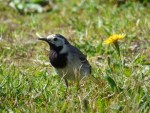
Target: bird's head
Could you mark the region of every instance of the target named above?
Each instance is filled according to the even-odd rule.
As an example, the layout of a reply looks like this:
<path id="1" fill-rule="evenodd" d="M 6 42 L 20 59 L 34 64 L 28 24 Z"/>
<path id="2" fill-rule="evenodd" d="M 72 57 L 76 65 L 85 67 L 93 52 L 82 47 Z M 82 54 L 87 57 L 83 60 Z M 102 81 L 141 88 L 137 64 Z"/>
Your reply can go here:
<path id="1" fill-rule="evenodd" d="M 51 35 L 50 35 L 46 38 L 41 37 L 38 39 L 46 42 L 50 45 L 50 47 L 56 46 L 54 47 L 57 47 L 62 46 L 66 44 L 70 44 L 69 43 L 65 37 L 59 34 L 53 34 Z"/>
<path id="2" fill-rule="evenodd" d="M 69 44 L 69 43 L 65 37 L 59 34 L 53 34 L 48 36 L 47 37 L 47 38 L 40 37 L 39 40 L 41 40 L 47 42 L 50 46 L 51 49 L 57 49 L 62 48 L 65 46 L 63 45 Z"/>

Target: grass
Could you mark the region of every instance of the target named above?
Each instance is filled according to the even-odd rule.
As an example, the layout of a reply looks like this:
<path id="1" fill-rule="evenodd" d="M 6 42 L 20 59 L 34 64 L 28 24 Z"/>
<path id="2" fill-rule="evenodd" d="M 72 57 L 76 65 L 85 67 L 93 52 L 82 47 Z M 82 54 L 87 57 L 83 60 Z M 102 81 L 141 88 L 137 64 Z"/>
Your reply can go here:
<path id="1" fill-rule="evenodd" d="M 0 34 L 1 38 L 0 43 L 0 112 L 4 113 L 7 112 L 65 112 L 95 112 L 104 113 L 115 112 L 132 113 L 136 112 L 141 113 L 148 113 L 150 110 L 150 85 L 149 81 L 150 69 L 150 22 L 149 24 L 150 16 L 150 5 L 145 6 L 138 2 L 126 2 L 125 4 L 118 6 L 112 2 L 94 1 L 84 2 L 86 1 L 78 2 L 76 0 L 68 1 L 58 0 L 53 4 L 54 6 L 49 13 L 22 15 L 8 7 L 7 2 L 0 2 Z M 63 35 L 68 38 L 69 41 L 87 55 L 89 61 L 93 68 L 93 72 L 92 74 L 96 79 L 96 81 L 90 78 L 82 82 L 79 90 L 76 84 L 72 84 L 66 92 L 66 87 L 63 80 L 57 76 L 54 70 L 49 64 L 48 53 L 49 55 L 49 46 L 37 40 L 36 32 L 46 36 L 53 33 L 58 33 Z M 126 33 L 126 38 L 119 43 L 121 55 L 121 60 L 119 57 L 113 45 L 104 45 L 103 41 L 114 33 Z"/>

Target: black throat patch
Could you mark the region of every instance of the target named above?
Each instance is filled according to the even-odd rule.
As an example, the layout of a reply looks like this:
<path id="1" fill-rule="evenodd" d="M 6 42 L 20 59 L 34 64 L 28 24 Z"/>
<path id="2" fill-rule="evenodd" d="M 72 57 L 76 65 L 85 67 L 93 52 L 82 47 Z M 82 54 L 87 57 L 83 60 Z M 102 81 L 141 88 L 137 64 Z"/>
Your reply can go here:
<path id="1" fill-rule="evenodd" d="M 50 57 L 49 55 L 50 63 L 51 63 L 53 67 L 58 68 L 64 68 L 67 64 L 67 57 L 68 53 L 66 53 L 60 54 L 60 50 L 61 51 L 63 47 L 61 46 L 56 48 L 54 47 L 55 48 L 51 47 L 50 52 Z"/>

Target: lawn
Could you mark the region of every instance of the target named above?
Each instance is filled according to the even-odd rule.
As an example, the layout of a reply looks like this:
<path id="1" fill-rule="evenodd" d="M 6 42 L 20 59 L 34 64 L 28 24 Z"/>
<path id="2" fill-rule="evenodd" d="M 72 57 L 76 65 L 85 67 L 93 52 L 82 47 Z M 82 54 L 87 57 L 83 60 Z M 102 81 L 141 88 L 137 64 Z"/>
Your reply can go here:
<path id="1" fill-rule="evenodd" d="M 82 113 L 86 112 L 93 113 L 148 113 L 150 110 L 150 3 L 144 4 L 137 1 L 133 2 L 128 1 L 124 3 L 120 4 L 111 0 L 107 1 L 101 0 L 92 0 L 88 1 L 84 0 L 79 1 L 73 0 L 68 1 L 62 0 L 56 0 L 51 3 L 50 11 L 41 13 L 22 14 L 10 7 L 7 1 L 0 1 L 0 112 L 3 113 L 9 112 L 10 113 L 52 113 L 65 113 L 63 112 L 72 113 Z M 52 66 L 50 65 L 48 56 L 49 54 L 49 49 L 48 45 L 38 40 L 36 34 L 38 33 L 43 36 L 47 36 L 51 34 L 61 34 L 67 38 L 71 44 L 80 49 L 83 53 L 87 55 L 88 60 L 92 66 L 92 77 L 80 81 L 79 85 L 70 81 L 70 85 L 67 90 L 63 79 L 58 76 Z M 109 44 L 104 44 L 104 42 L 108 37 L 114 34 L 125 34 L 125 38 L 117 42 L 117 47 L 115 43 Z"/>

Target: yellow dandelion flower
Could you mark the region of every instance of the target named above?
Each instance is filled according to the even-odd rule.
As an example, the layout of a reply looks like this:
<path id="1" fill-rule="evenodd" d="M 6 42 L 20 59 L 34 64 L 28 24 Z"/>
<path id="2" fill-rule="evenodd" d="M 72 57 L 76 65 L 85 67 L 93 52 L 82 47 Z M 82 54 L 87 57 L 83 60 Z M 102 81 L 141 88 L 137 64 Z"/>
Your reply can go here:
<path id="1" fill-rule="evenodd" d="M 115 43 L 119 40 L 121 40 L 126 36 L 123 34 L 115 34 L 107 38 L 104 42 L 104 44 L 110 44 Z"/>

